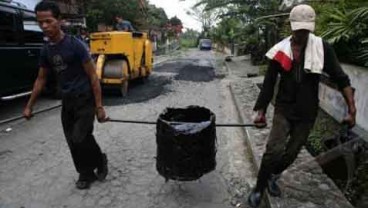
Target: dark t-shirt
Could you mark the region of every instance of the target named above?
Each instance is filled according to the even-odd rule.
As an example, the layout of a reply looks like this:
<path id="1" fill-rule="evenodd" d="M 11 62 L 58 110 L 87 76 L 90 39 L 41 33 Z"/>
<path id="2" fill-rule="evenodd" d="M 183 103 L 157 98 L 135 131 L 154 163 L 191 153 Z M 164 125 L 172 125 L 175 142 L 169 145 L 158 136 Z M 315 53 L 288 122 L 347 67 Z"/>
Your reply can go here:
<path id="1" fill-rule="evenodd" d="M 304 70 L 304 54 L 301 54 L 299 63 L 293 62 L 292 70 L 287 72 L 283 70 L 281 65 L 272 59 L 269 63 L 268 70 L 265 76 L 263 86 L 254 108 L 255 112 L 261 109 L 266 110 L 270 102 L 273 97 L 275 84 L 277 80 L 278 76 L 280 76 L 280 81 L 278 87 L 278 91 L 275 104 L 276 110 L 280 110 L 288 119 L 299 120 L 307 120 L 314 121 L 317 115 L 318 111 L 319 98 L 318 97 L 319 83 L 321 75 L 308 72 Z M 324 55 L 324 64 L 323 71 L 329 75 L 331 80 L 337 84 L 340 90 L 350 85 L 350 78 L 345 74 L 340 65 L 333 49 L 327 42 L 323 41 Z"/>
<path id="2" fill-rule="evenodd" d="M 83 67 L 83 63 L 84 63 L 92 59 L 91 58 L 85 46 L 81 41 L 74 37 L 69 35 L 65 35 L 65 37 L 59 42 L 55 44 L 50 43 L 46 43 L 41 50 L 40 57 L 40 66 L 48 70 L 53 70 L 57 74 L 59 83 L 61 87 L 62 94 L 75 94 L 86 93 L 91 91 L 91 87 L 89 78 Z"/>

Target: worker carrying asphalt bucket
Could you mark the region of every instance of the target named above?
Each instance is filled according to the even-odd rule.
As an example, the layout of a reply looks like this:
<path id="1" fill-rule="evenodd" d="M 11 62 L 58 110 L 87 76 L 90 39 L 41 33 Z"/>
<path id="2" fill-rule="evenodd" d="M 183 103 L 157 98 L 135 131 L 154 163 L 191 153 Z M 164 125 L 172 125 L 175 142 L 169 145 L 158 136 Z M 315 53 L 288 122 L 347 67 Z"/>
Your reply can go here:
<path id="1" fill-rule="evenodd" d="M 190 106 L 186 108 L 168 108 L 163 112 L 156 121 L 126 120 L 120 119 L 108 118 L 107 122 L 135 124 L 156 125 L 157 131 L 156 137 L 157 147 L 157 158 L 156 167 L 159 174 L 163 176 L 166 180 L 188 181 L 197 180 L 205 174 L 215 170 L 216 166 L 216 127 L 259 127 L 259 124 L 250 124 L 234 123 L 216 124 L 215 114 L 205 107 L 194 106 Z M 14 121 L 23 118 L 23 116 L 20 116 L 0 121 L 2 124 Z M 60 107 L 60 105 L 34 112 L 32 115 L 38 114 Z"/>
<path id="2" fill-rule="evenodd" d="M 107 122 L 135 124 L 156 125 L 157 131 L 156 137 L 157 147 L 157 160 L 156 167 L 158 172 L 167 180 L 189 181 L 198 179 L 205 174 L 215 170 L 216 164 L 216 127 L 259 127 L 260 125 L 253 124 L 231 123 L 219 124 L 215 122 L 215 114 L 205 107 L 194 106 L 190 106 L 186 108 L 168 108 L 163 112 L 156 121 L 126 120 L 120 119 L 108 118 Z M 4 124 L 10 122 L 23 118 L 23 116 L 19 116 L 14 118 L 4 120 L 0 122 Z M 39 114 L 61 106 L 59 105 L 54 107 L 34 112 L 33 115 Z"/>
<path id="3" fill-rule="evenodd" d="M 255 124 L 242 124 L 236 123 L 216 124 L 215 119 L 215 114 L 206 108 L 197 106 L 190 106 L 186 108 L 167 108 L 164 112 L 160 114 L 157 121 L 145 121 L 131 120 L 109 119 L 110 122 L 156 125 L 157 131 L 156 135 L 157 149 L 157 156 L 156 167 L 159 174 L 163 176 L 166 180 L 189 181 L 196 180 L 205 174 L 214 170 L 216 166 L 216 127 L 255 127 Z"/>
<path id="4" fill-rule="evenodd" d="M 216 135 L 215 114 L 203 107 L 193 106 L 185 108 L 167 108 L 159 117 L 157 123 L 157 132 L 156 136 L 157 148 L 157 157 L 156 166 L 158 173 L 164 177 L 167 180 L 189 181 L 198 179 L 205 174 L 214 170 L 216 166 Z"/>

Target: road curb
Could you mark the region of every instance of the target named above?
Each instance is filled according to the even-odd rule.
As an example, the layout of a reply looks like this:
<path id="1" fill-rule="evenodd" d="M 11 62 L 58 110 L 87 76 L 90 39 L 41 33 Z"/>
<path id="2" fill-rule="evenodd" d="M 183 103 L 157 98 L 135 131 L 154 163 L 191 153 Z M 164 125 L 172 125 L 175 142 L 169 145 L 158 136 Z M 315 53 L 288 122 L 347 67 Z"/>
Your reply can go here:
<path id="1" fill-rule="evenodd" d="M 247 127 L 243 127 L 243 131 L 244 131 L 246 135 L 245 140 L 250 150 L 251 155 L 253 164 L 258 174 L 259 168 L 260 168 L 256 158 L 257 158 L 257 156 L 254 150 L 255 146 L 255 145 L 252 139 L 251 140 L 251 135 L 248 130 Z M 238 114 L 242 123 L 246 123 L 248 119 L 246 119 L 246 117 L 242 112 L 240 102 L 236 96 L 234 92 L 234 90 L 231 84 L 230 84 L 229 88 L 230 88 L 231 95 L 235 104 Z M 274 206 L 272 206 L 270 196 L 266 190 L 264 194 L 265 197 L 265 201 L 268 208 L 277 208 Z"/>
<path id="2" fill-rule="evenodd" d="M 255 168 L 257 172 L 258 173 L 260 166 L 257 161 L 257 156 L 254 150 L 255 146 L 247 127 L 243 127 L 245 128 L 242 128 L 245 133 L 246 137 L 245 136 L 245 141 L 249 148 L 252 157 L 252 161 Z M 243 123 L 247 123 L 248 121 L 247 117 L 246 117 L 242 111 L 241 105 L 239 99 L 236 97 L 232 84 L 230 83 L 229 87 L 232 98 L 238 113 L 241 122 Z M 267 193 L 269 192 L 265 191 L 264 196 L 264 200 L 268 208 L 276 208 L 276 206 L 272 205 L 271 200 L 271 196 Z M 231 70 L 225 62 L 226 69 L 231 73 Z"/>

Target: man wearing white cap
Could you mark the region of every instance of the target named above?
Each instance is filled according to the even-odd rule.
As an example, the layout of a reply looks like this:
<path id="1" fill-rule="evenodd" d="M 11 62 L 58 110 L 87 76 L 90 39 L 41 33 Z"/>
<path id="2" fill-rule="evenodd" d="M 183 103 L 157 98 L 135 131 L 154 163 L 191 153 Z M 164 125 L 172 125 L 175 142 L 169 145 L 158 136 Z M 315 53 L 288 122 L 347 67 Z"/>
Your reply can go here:
<path id="1" fill-rule="evenodd" d="M 342 93 L 348 106 L 348 115 L 343 121 L 351 127 L 355 126 L 355 118 L 356 110 L 354 100 L 353 89 L 350 85 L 350 81 L 347 75 L 343 71 L 337 59 L 333 48 L 319 37 L 313 34 L 315 27 L 315 12 L 313 8 L 307 5 L 298 5 L 293 8 L 289 16 L 292 32 L 292 36 L 284 39 L 269 50 L 266 55 L 269 59 L 269 64 L 267 72 L 264 79 L 263 87 L 260 93 L 254 108 L 257 113 L 254 123 L 260 128 L 267 125 L 265 115 L 268 106 L 273 96 L 275 84 L 278 76 L 281 76 L 276 99 L 273 122 L 265 152 L 263 155 L 262 161 L 258 175 L 256 186 L 248 197 L 248 202 L 251 207 L 258 207 L 261 201 L 263 193 L 266 188 L 271 196 L 281 196 L 281 191 L 276 182 L 282 172 L 294 162 L 301 148 L 305 143 L 314 124 L 318 111 L 318 92 L 320 76 L 324 72 L 330 76 L 331 80 L 335 82 Z"/>

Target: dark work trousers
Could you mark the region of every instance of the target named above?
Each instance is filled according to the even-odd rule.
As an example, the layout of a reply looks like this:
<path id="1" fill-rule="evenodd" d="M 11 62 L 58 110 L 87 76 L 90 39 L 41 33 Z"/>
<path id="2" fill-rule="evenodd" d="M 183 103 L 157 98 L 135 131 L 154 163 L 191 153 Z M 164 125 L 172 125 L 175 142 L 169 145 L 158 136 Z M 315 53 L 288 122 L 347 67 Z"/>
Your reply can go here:
<path id="1" fill-rule="evenodd" d="M 272 128 L 269 136 L 265 152 L 263 156 L 260 169 L 258 175 L 257 182 L 256 191 L 263 191 L 267 184 L 267 180 L 270 178 L 271 174 L 280 174 L 286 169 L 294 162 L 298 155 L 302 147 L 306 142 L 310 132 L 314 125 L 314 121 L 289 120 L 284 116 L 280 110 L 275 109 Z"/>
<path id="2" fill-rule="evenodd" d="M 102 155 L 101 150 L 93 135 L 93 131 L 95 115 L 95 108 L 94 97 L 90 92 L 85 94 L 75 95 L 65 95 L 62 99 L 62 111 L 61 116 L 64 133 L 71 153 L 74 164 L 78 173 L 82 174 L 92 174 L 95 168 L 102 164 Z"/>

